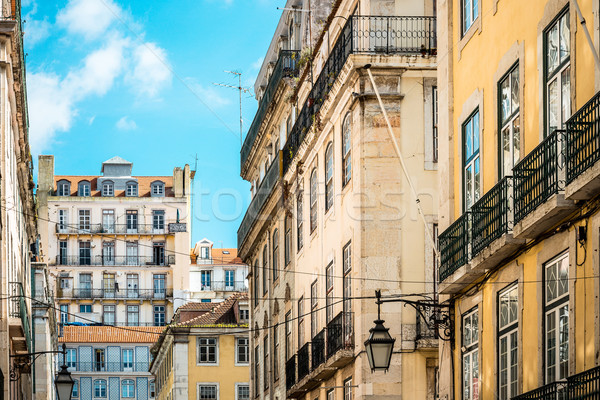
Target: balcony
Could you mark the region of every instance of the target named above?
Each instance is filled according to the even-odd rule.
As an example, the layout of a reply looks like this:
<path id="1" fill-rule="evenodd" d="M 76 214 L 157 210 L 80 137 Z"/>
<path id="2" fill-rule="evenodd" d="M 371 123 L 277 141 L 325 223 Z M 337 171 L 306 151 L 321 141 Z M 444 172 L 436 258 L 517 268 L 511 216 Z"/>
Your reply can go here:
<path id="1" fill-rule="evenodd" d="M 596 367 L 569 377 L 565 380 L 551 383 L 523 394 L 512 398 L 514 400 L 572 400 L 595 399 L 600 398 L 600 367 Z"/>
<path id="2" fill-rule="evenodd" d="M 248 288 L 245 281 L 211 281 L 210 283 L 202 284 L 200 289 L 203 293 L 205 291 L 209 292 L 213 291 L 234 292 L 247 292 Z"/>
<path id="3" fill-rule="evenodd" d="M 286 378 L 286 382 L 293 383 L 287 386 L 287 397 L 294 398 L 299 398 L 317 386 L 324 380 L 334 375 L 336 370 L 350 363 L 354 358 L 353 313 L 345 313 L 341 312 L 328 323 L 325 329 L 321 330 L 311 341 L 300 348 L 296 356 L 291 358 L 286 365 Z M 296 372 L 296 359 L 297 361 L 297 375 Z M 293 365 L 289 362 L 294 361 Z"/>
<path id="4" fill-rule="evenodd" d="M 292 355 L 292 357 L 286 361 L 286 388 L 288 391 L 292 387 L 293 387 L 296 382 L 296 355 Z"/>
<path id="5" fill-rule="evenodd" d="M 271 104 L 275 97 L 279 85 L 283 78 L 298 77 L 298 61 L 300 57 L 300 52 L 296 50 L 281 50 L 276 64 L 270 77 L 265 91 L 262 97 L 253 121 L 249 129 L 240 153 L 241 157 L 241 166 L 244 166 L 251 152 L 253 145 L 260 130 L 262 123 Z"/>
<path id="6" fill-rule="evenodd" d="M 90 235 L 94 234 L 107 235 L 123 234 L 124 235 L 163 235 L 186 231 L 186 223 L 150 224 L 63 224 L 57 223 L 55 226 L 56 233 L 67 235 Z"/>
<path id="7" fill-rule="evenodd" d="M 32 351 L 31 321 L 29 312 L 25 300 L 23 286 L 21 282 L 10 282 L 9 285 L 10 292 L 9 309 L 9 325 L 10 337 L 13 349 L 17 352 L 28 352 Z"/>
<path id="8" fill-rule="evenodd" d="M 94 257 L 90 256 L 59 256 L 56 257 L 56 265 L 63 266 L 169 266 L 175 264 L 175 255 L 168 255 L 163 257 L 145 256 L 98 256 Z"/>
<path id="9" fill-rule="evenodd" d="M 173 289 L 158 288 L 154 289 L 104 289 L 82 288 L 66 289 L 58 289 L 57 298 L 84 299 L 130 299 L 153 300 L 157 300 L 169 298 L 173 297 Z"/>
<path id="10" fill-rule="evenodd" d="M 148 372 L 150 366 L 149 362 L 130 362 L 126 363 L 122 362 L 81 362 L 77 361 L 75 362 L 71 361 L 66 363 L 70 372 L 138 372 Z M 62 355 L 61 360 L 62 362 Z"/>
<path id="11" fill-rule="evenodd" d="M 238 248 L 241 248 L 242 244 L 246 238 L 251 229 L 259 218 L 263 218 L 262 209 L 279 181 L 280 176 L 279 159 L 279 154 L 271 164 L 265 176 L 251 202 L 241 223 L 237 233 Z"/>

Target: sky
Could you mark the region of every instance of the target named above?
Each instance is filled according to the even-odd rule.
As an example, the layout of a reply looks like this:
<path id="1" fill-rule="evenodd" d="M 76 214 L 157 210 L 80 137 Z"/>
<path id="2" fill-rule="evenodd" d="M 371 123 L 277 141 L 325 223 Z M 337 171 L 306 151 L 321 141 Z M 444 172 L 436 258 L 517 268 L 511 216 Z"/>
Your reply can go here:
<path id="1" fill-rule="evenodd" d="M 242 72 L 242 86 L 252 88 L 280 16 L 285 0 L 56 0 L 22 0 L 31 148 L 36 168 L 38 154 L 52 154 L 55 158 L 55 174 L 88 175 L 99 174 L 102 162 L 117 155 L 133 163 L 133 175 L 172 175 L 174 167 L 189 164 L 194 170 L 197 156 L 197 170 L 194 185 L 193 243 L 205 237 L 213 241 L 215 246 L 237 247 L 236 232 L 249 201 L 249 184 L 239 177 L 239 95 L 237 90 L 213 85 L 219 83 L 237 86 L 237 78 L 223 71 L 232 70 Z M 248 92 L 243 98 L 244 138 L 258 104 Z"/>

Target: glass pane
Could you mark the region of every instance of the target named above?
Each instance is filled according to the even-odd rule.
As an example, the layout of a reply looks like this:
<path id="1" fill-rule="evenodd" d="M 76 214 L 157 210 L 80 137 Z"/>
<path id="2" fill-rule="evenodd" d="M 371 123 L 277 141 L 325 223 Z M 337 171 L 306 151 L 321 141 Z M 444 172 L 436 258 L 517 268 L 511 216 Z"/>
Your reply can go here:
<path id="1" fill-rule="evenodd" d="M 550 73 L 558 67 L 559 63 L 558 55 L 559 47 L 559 31 L 558 24 L 555 24 L 547 34 L 547 72 Z"/>
<path id="2" fill-rule="evenodd" d="M 510 73 L 511 85 L 511 113 L 516 111 L 519 107 L 519 79 L 518 66 Z"/>
<path id="3" fill-rule="evenodd" d="M 465 32 L 470 27 L 471 23 L 471 0 L 463 0 L 463 32 Z"/>
<path id="4" fill-rule="evenodd" d="M 478 312 L 475 312 L 472 316 L 472 340 L 473 342 L 477 342 L 478 340 Z"/>
<path id="5" fill-rule="evenodd" d="M 475 202 L 479 200 L 480 198 L 481 189 L 480 178 L 480 166 L 479 157 L 477 157 L 474 162 L 475 171 L 474 180 L 474 190 L 473 201 Z"/>
<path id="6" fill-rule="evenodd" d="M 562 61 L 569 57 L 570 51 L 570 38 L 569 15 L 569 11 L 560 19 L 560 61 Z"/>
<path id="7" fill-rule="evenodd" d="M 465 129 L 464 135 L 466 150 L 465 148 L 466 156 L 467 161 L 473 154 L 473 131 L 472 122 L 471 120 L 466 123 L 464 130 Z"/>
<path id="8" fill-rule="evenodd" d="M 508 294 L 506 294 L 502 296 L 500 306 L 500 325 L 499 323 L 500 328 L 501 328 L 507 325 L 509 320 L 509 317 L 508 312 L 509 314 L 508 305 Z"/>
<path id="9" fill-rule="evenodd" d="M 512 164 L 510 148 L 511 147 L 510 140 L 510 127 L 506 127 L 501 133 L 502 147 L 502 154 L 503 172 L 505 176 L 510 175 L 512 168 Z"/>
<path id="10" fill-rule="evenodd" d="M 559 124 L 559 97 L 557 77 L 549 83 L 548 88 L 548 102 L 549 124 L 549 133 L 558 128 Z"/>
<path id="11" fill-rule="evenodd" d="M 465 177 L 465 195 L 466 207 L 469 208 L 472 206 L 473 202 L 473 167 L 472 165 L 469 165 L 466 170 Z"/>
<path id="12" fill-rule="evenodd" d="M 470 383 L 471 378 L 470 375 L 471 370 L 470 355 L 465 355 L 463 358 L 463 378 L 464 376 L 463 385 L 463 398 L 465 399 L 469 399 L 471 398 Z"/>
<path id="13" fill-rule="evenodd" d="M 557 279 L 557 267 L 556 263 L 553 263 L 547 267 L 546 272 L 546 303 L 550 302 L 557 298 L 557 288 L 558 284 Z"/>
<path id="14" fill-rule="evenodd" d="M 474 153 L 478 153 L 479 149 L 479 131 L 480 133 L 479 126 L 479 113 L 477 112 L 473 117 L 473 130 L 472 128 L 473 140 L 474 144 L 473 145 L 473 149 Z"/>
<path id="15" fill-rule="evenodd" d="M 559 311 L 559 342 L 560 340 L 559 349 L 559 374 L 558 379 L 563 379 L 567 378 L 568 372 L 569 347 L 568 340 L 569 342 L 568 323 L 568 305 L 562 306 Z"/>
<path id="16" fill-rule="evenodd" d="M 568 292 L 568 258 L 563 258 L 557 268 L 558 268 L 559 280 L 557 283 L 557 296 L 562 296 Z"/>
<path id="17" fill-rule="evenodd" d="M 511 112 L 511 99 L 509 83 L 509 76 L 501 82 L 501 102 L 502 118 L 502 122 L 506 121 L 506 119 L 510 116 Z"/>
<path id="18" fill-rule="evenodd" d="M 513 151 L 513 166 L 517 164 L 520 160 L 520 119 L 518 115 L 513 121 L 512 125 L 513 129 L 513 143 L 512 147 Z"/>
<path id="19" fill-rule="evenodd" d="M 546 329 L 547 333 L 546 346 L 546 382 L 553 382 L 555 379 L 556 350 L 556 332 L 555 311 L 554 311 L 547 314 L 546 321 Z"/>
<path id="20" fill-rule="evenodd" d="M 517 287 L 514 287 L 509 293 L 509 322 L 516 322 L 518 318 L 517 315 L 518 309 L 517 311 L 518 305 L 518 292 Z"/>
<path id="21" fill-rule="evenodd" d="M 561 115 L 562 117 L 561 121 L 564 125 L 564 123 L 571 115 L 571 107 L 570 84 L 570 67 L 566 67 L 561 73 Z"/>
<path id="22" fill-rule="evenodd" d="M 517 354 L 518 350 L 517 333 L 516 331 L 510 334 L 510 392 L 512 396 L 516 395 L 518 392 L 517 384 L 518 386 L 518 359 Z"/>

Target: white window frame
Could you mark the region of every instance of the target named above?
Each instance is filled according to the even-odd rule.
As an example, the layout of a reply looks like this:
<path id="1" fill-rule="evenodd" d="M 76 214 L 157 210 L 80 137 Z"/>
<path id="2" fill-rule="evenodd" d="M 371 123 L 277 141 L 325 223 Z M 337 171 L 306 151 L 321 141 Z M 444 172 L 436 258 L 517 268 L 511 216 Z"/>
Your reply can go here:
<path id="1" fill-rule="evenodd" d="M 545 107 L 546 115 L 545 127 L 546 135 L 551 134 L 554 129 L 562 129 L 566 121 L 572 114 L 573 110 L 571 100 L 571 70 L 570 55 L 572 50 L 570 38 L 571 34 L 570 19 L 570 11 L 567 7 L 567 9 L 558 14 L 556 19 L 544 30 L 544 75 L 545 81 L 544 86 L 546 101 Z M 548 63 L 549 45 L 549 35 L 555 26 L 557 30 L 558 47 L 557 51 L 558 63 L 552 70 Z M 556 81 L 557 89 L 557 127 L 551 126 L 550 115 L 551 104 L 550 93 L 550 87 Z M 568 53 L 565 57 L 561 57 L 560 41 L 562 29 L 561 22 L 565 20 L 569 31 L 567 39 L 568 49 Z M 563 73 L 568 80 L 568 93 L 566 93 L 567 99 L 563 98 L 563 85 L 566 81 L 563 82 Z M 564 110 L 563 105 L 568 105 L 568 111 L 563 115 Z"/>
<path id="2" fill-rule="evenodd" d="M 477 107 L 463 123 L 461 129 L 463 156 L 462 165 L 463 183 L 464 209 L 468 210 L 478 201 L 481 196 L 481 156 L 480 152 L 481 148 L 480 132 L 481 126 L 480 115 L 480 111 Z M 469 156 L 467 150 L 469 139 L 472 139 L 471 148 L 471 155 Z M 469 170 L 471 170 L 471 180 L 469 183 Z M 475 151 L 475 140 L 477 143 L 477 147 Z M 475 119 L 477 122 L 477 126 L 475 126 Z M 471 138 L 466 136 L 472 135 Z M 471 195 L 469 198 L 469 192 Z"/>
<path id="3" fill-rule="evenodd" d="M 91 195 L 91 185 L 89 181 L 83 181 L 78 183 L 78 196 L 81 197 L 90 197 Z"/>
<path id="4" fill-rule="evenodd" d="M 300 184 L 299 192 L 297 197 L 296 212 L 297 236 L 297 254 L 302 249 L 304 245 L 303 226 L 303 196 L 304 194 L 302 189 L 303 185 L 303 180 Z"/>
<path id="5" fill-rule="evenodd" d="M 215 337 L 197 337 L 196 349 L 197 353 L 196 360 L 196 365 L 201 366 L 219 366 L 219 337 L 217 336 Z M 211 339 L 215 341 L 215 362 L 200 362 L 200 350 L 201 346 L 212 346 L 207 344 L 205 345 L 200 342 L 205 339 L 209 340 Z"/>
<path id="6" fill-rule="evenodd" d="M 250 359 L 250 355 L 249 350 L 250 342 L 248 338 L 246 337 L 236 337 L 235 340 L 235 365 L 238 366 L 247 366 L 249 363 Z M 246 342 L 246 361 L 240 361 L 240 353 L 239 351 L 241 346 L 240 345 L 240 341 L 244 341 L 245 340 Z"/>
<path id="7" fill-rule="evenodd" d="M 508 400 L 519 394 L 518 383 L 518 325 L 519 321 L 518 314 L 518 286 L 516 283 L 510 285 L 498 293 L 498 348 L 497 353 L 498 367 L 498 400 Z M 502 322 L 502 309 L 506 304 L 508 320 Z M 510 304 L 516 300 L 513 308 Z"/>
<path id="8" fill-rule="evenodd" d="M 330 141 L 326 147 L 325 156 L 325 214 L 333 207 L 334 203 L 334 164 L 333 143 Z"/>
<path id="9" fill-rule="evenodd" d="M 544 264 L 544 330 L 544 382 L 547 384 L 560 380 L 565 379 L 569 376 L 569 367 L 570 355 L 569 338 L 570 334 L 569 329 L 570 320 L 569 309 L 569 256 L 567 252 L 558 256 Z M 554 335 L 553 339 L 555 344 L 553 361 L 555 363 L 550 368 L 549 361 L 548 341 L 551 335 L 554 330 Z M 558 350 L 563 343 L 566 347 L 567 359 L 563 362 L 567 369 L 561 375 L 560 366 L 560 357 L 561 351 Z M 555 283 L 556 294 L 554 298 L 550 298 L 549 286 L 551 282 Z M 556 278 L 550 280 L 548 270 L 556 266 Z M 563 273 L 567 272 L 561 276 L 559 269 L 561 265 L 564 267 Z M 562 343 L 560 341 L 562 335 L 566 335 L 566 340 Z M 566 330 L 561 333 L 561 327 Z M 554 326 L 549 327 L 550 321 Z M 563 317 L 567 317 L 565 324 Z M 563 323 L 561 326 L 561 319 Z"/>
<path id="10" fill-rule="evenodd" d="M 59 233 L 66 233 L 68 230 L 68 210 L 66 209 L 58 209 L 58 229 Z"/>
<path id="11" fill-rule="evenodd" d="M 93 398 L 103 398 L 103 399 L 107 398 L 108 392 L 108 386 L 107 379 L 95 379 L 93 382 L 92 392 Z M 100 387 L 100 395 L 96 395 L 96 382 L 101 383 L 99 382 L 104 382 L 104 394 L 102 397 L 102 390 Z"/>
<path id="12" fill-rule="evenodd" d="M 353 400 L 353 394 L 352 377 L 350 377 L 343 381 L 343 400 Z"/>
<path id="13" fill-rule="evenodd" d="M 333 312 L 333 308 L 334 298 L 333 300 L 334 292 L 334 265 L 333 261 L 327 265 L 326 270 L 326 325 L 334 318 Z"/>
<path id="14" fill-rule="evenodd" d="M 479 322 L 478 307 L 462 315 L 462 325 L 461 329 L 462 345 L 461 370 L 462 374 L 461 383 L 462 394 L 461 398 L 464 400 L 478 400 L 480 395 L 479 384 L 480 371 L 479 354 Z M 465 334 L 465 328 L 467 320 L 470 325 L 475 325 L 475 329 L 471 331 L 470 335 Z M 469 376 L 465 377 L 465 365 L 468 361 Z M 477 382 L 474 382 L 473 376 L 475 372 L 477 375 Z M 473 339 L 473 333 L 476 333 L 476 337 Z M 468 384 L 469 391 L 466 390 Z"/>
<path id="15" fill-rule="evenodd" d="M 70 182 L 65 180 L 62 180 L 57 183 L 57 196 L 70 196 L 70 186 L 71 186 Z"/>
<path id="16" fill-rule="evenodd" d="M 345 117 L 342 124 L 342 186 L 344 187 L 351 181 L 352 175 L 352 133 L 351 114 L 352 113 L 348 112 Z"/>
<path id="17" fill-rule="evenodd" d="M 239 391 L 240 387 L 247 387 L 248 389 L 248 399 L 250 399 L 251 398 L 250 385 L 248 382 L 239 382 L 235 383 L 235 400 L 245 400 L 239 397 Z"/>
<path id="18" fill-rule="evenodd" d="M 481 5 L 479 4 L 479 0 L 461 0 L 461 24 L 462 36 L 464 36 L 473 25 L 479 16 L 479 9 Z"/>
<path id="19" fill-rule="evenodd" d="M 114 197 L 114 183 L 110 181 L 106 181 L 108 182 L 103 182 L 102 187 L 102 197 Z"/>
<path id="20" fill-rule="evenodd" d="M 318 203 L 318 197 L 317 193 L 318 189 L 318 178 L 317 169 L 313 167 L 310 177 L 310 233 L 315 232 L 318 226 L 318 215 L 317 211 Z"/>
<path id="21" fill-rule="evenodd" d="M 520 87 L 519 64 L 514 64 L 498 83 L 499 101 L 500 102 L 498 119 L 500 122 L 499 139 L 500 167 L 501 176 L 511 176 L 513 167 L 520 161 L 520 134 L 521 130 L 520 121 Z M 508 92 L 505 97 L 503 89 L 503 85 L 506 81 L 508 85 Z M 513 90 L 516 84 L 516 105 L 513 99 Z M 508 151 L 506 151 L 505 145 L 508 145 Z M 505 106 L 508 107 L 505 111 Z"/>
<path id="22" fill-rule="evenodd" d="M 151 197 L 164 197 L 165 193 L 165 186 L 163 182 L 161 181 L 156 181 L 151 184 Z"/>
<path id="23" fill-rule="evenodd" d="M 121 397 L 124 398 L 135 398 L 136 396 L 136 387 L 135 380 L 133 379 L 124 379 L 122 380 L 121 381 Z M 132 382 L 133 391 L 133 395 L 131 396 L 125 396 L 123 390 L 124 390 L 125 382 L 126 382 L 128 381 Z"/>
<path id="24" fill-rule="evenodd" d="M 134 182 L 128 182 L 126 185 L 126 197 L 137 197 L 138 195 L 138 184 Z"/>
<path id="25" fill-rule="evenodd" d="M 212 386 L 216 387 L 216 395 L 215 399 L 218 400 L 220 399 L 220 391 L 219 382 L 198 382 L 197 385 L 197 400 L 201 400 L 200 395 L 200 393 L 201 387 L 206 386 Z"/>

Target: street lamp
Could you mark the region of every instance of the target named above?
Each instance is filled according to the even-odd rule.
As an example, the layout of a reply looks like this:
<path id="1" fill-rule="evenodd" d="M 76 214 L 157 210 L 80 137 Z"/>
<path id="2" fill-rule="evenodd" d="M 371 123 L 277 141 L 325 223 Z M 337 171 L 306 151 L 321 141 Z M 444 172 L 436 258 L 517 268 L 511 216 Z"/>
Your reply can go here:
<path id="1" fill-rule="evenodd" d="M 63 364 L 61 367 L 61 371 L 56 374 L 55 380 L 55 384 L 57 395 L 58 400 L 71 400 L 72 392 L 74 384 L 74 381 L 69 371 L 65 361 L 66 355 L 66 346 L 67 345 L 63 344 Z"/>
<path id="2" fill-rule="evenodd" d="M 364 343 L 368 359 L 372 373 L 376 370 L 383 370 L 387 372 L 390 365 L 395 339 L 390 336 L 389 329 L 384 327 L 384 320 L 381 319 L 380 314 L 380 307 L 381 303 L 380 296 L 380 291 L 376 291 L 378 311 L 378 318 L 374 321 L 375 325 L 370 331 L 369 338 Z"/>

